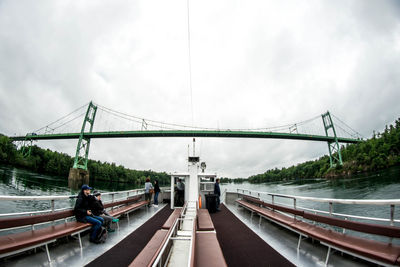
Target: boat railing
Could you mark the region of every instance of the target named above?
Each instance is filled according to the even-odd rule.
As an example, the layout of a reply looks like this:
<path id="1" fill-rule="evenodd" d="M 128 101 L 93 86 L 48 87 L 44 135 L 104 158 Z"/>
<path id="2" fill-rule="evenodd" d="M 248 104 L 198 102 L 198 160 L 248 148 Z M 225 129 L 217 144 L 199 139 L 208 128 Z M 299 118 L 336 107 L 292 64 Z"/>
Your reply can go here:
<path id="1" fill-rule="evenodd" d="M 66 210 L 72 207 L 68 207 L 56 209 L 55 206 L 55 201 L 66 200 L 71 200 L 77 198 L 77 195 L 72 195 L 50 196 L 8 196 L 0 195 L 0 201 L 50 201 L 50 209 L 43 210 L 37 211 L 17 212 L 13 213 L 6 213 L 0 214 L 0 217 L 30 215 L 60 211 Z M 102 196 L 110 196 L 111 200 L 104 201 L 104 203 L 110 203 L 126 199 L 130 197 L 136 196 L 144 193 L 145 189 L 132 189 L 134 190 L 129 190 L 109 192 L 102 192 Z M 161 192 L 167 192 L 169 189 L 169 187 L 161 187 Z M 122 197 L 116 198 L 122 194 L 126 194 L 127 195 Z"/>
<path id="2" fill-rule="evenodd" d="M 220 197 L 221 201 L 221 202 L 226 203 L 226 197 L 227 189 L 225 189 L 221 195 L 221 199 Z"/>
<path id="3" fill-rule="evenodd" d="M 400 206 L 400 199 L 381 199 L 375 200 L 353 199 L 341 199 L 323 198 L 300 196 L 281 194 L 244 189 L 237 189 L 235 193 L 242 194 L 254 197 L 258 197 L 262 200 L 266 200 L 265 197 L 266 196 L 270 197 L 271 204 L 278 204 L 283 206 L 292 207 L 295 209 L 307 210 L 315 213 L 319 213 L 326 214 L 330 216 L 335 216 L 344 217 L 345 219 L 350 218 L 364 220 L 379 221 L 384 222 L 388 222 L 393 225 L 400 222 L 400 220 L 394 218 L 396 205 Z M 361 216 L 349 214 L 335 213 L 333 210 L 333 204 L 361 205 L 386 205 L 390 207 L 389 212 L 389 218 L 384 218 Z M 314 209 L 298 206 L 298 200 L 324 203 L 328 203 L 328 211 Z M 277 197 L 278 198 L 290 199 L 293 200 L 293 206 L 290 206 L 286 203 L 276 202 Z"/>

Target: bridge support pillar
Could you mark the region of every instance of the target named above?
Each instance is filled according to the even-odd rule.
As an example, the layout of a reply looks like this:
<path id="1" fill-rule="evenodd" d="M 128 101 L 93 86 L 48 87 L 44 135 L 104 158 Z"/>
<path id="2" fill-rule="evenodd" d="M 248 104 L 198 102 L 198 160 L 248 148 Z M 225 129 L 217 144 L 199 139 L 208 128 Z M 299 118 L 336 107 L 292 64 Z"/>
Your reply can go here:
<path id="1" fill-rule="evenodd" d="M 88 165 L 88 158 L 90 143 L 90 138 L 86 137 L 85 136 L 85 132 L 87 124 L 88 122 L 89 128 L 89 133 L 91 133 L 93 129 L 94 122 L 96 114 L 97 108 L 92 102 L 90 102 L 84 119 L 80 135 L 78 142 L 73 168 L 78 169 L 88 170 L 87 163 Z"/>
<path id="2" fill-rule="evenodd" d="M 336 131 L 331 117 L 329 111 L 328 111 L 324 114 L 322 114 L 322 118 L 326 135 L 328 138 L 329 134 L 329 128 L 330 130 L 331 128 L 334 139 L 333 141 L 328 141 L 328 146 L 330 158 L 330 168 L 335 167 L 338 165 L 342 166 L 343 164 L 341 154 L 340 147 L 336 133 Z"/>
<path id="3" fill-rule="evenodd" d="M 68 179 L 68 187 L 72 189 L 79 189 L 84 184 L 89 184 L 89 171 L 87 170 L 72 168 L 70 168 Z"/>

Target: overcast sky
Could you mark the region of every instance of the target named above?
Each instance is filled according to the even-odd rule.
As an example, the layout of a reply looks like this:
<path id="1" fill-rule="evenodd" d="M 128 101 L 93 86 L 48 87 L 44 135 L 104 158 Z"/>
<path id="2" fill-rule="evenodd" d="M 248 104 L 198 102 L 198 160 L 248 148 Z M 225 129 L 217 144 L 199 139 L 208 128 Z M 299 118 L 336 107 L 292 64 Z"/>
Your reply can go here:
<path id="1" fill-rule="evenodd" d="M 192 91 L 189 85 L 187 1 L 32 1 L 1 0 L 0 5 L 0 133 L 8 135 L 21 135 L 44 126 L 92 100 L 101 105 L 132 115 L 167 122 L 219 128 L 248 128 L 277 126 L 301 121 L 320 115 L 328 110 L 366 137 L 370 137 L 373 130 L 380 131 L 400 116 L 400 1 L 371 0 L 349 1 L 254 1 L 250 0 L 234 1 L 189 1 L 192 75 Z M 328 154 L 327 143 L 299 141 L 198 138 L 196 148 L 202 159 L 207 162 L 208 170 L 229 177 L 245 177 L 263 172 L 271 168 L 289 166 Z M 186 170 L 187 147 L 192 138 L 141 138 L 137 139 L 97 139 L 92 141 L 89 158 L 121 164 L 129 168 L 172 172 Z M 37 145 L 74 155 L 77 141 L 40 141 Z"/>

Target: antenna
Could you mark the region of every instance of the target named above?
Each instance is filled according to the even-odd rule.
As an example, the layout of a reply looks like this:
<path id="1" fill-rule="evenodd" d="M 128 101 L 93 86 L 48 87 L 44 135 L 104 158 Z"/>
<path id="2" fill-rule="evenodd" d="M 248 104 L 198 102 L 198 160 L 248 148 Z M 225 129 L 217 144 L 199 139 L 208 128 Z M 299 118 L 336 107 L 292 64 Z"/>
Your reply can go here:
<path id="1" fill-rule="evenodd" d="M 193 138 L 193 156 L 195 156 L 195 138 Z"/>

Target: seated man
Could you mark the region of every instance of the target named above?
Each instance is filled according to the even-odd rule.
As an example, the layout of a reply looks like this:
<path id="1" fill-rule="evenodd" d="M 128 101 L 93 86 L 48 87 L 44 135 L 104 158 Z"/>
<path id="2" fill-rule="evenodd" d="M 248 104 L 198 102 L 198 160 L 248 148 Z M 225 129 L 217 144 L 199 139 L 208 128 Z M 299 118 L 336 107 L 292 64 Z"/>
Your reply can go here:
<path id="1" fill-rule="evenodd" d="M 90 195 L 90 191 L 92 188 L 87 185 L 83 185 L 76 201 L 74 211 L 76 219 L 79 222 L 94 224 L 91 230 L 90 238 L 90 242 L 99 243 L 96 238 L 101 227 L 104 222 L 104 219 L 98 216 L 94 216 L 91 211 L 90 207 L 90 203 L 94 197 Z"/>
<path id="2" fill-rule="evenodd" d="M 110 227 L 112 221 L 113 222 L 117 222 L 120 220 L 114 218 L 109 214 L 107 213 L 101 200 L 101 193 L 97 191 L 94 191 L 93 194 L 94 198 L 90 205 L 93 215 L 98 216 L 99 216 L 104 219 L 106 228 L 107 227 L 107 232 L 114 232 L 115 230 Z"/>

